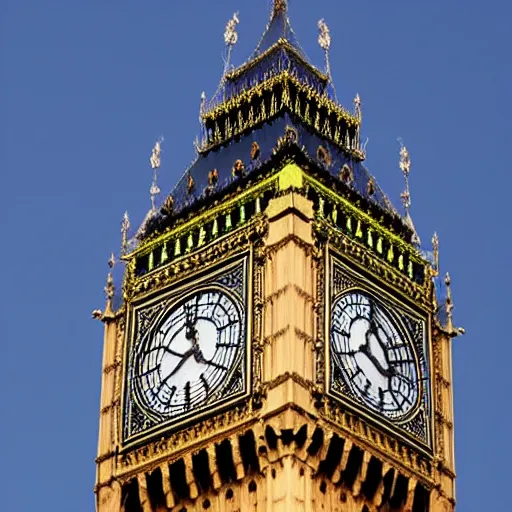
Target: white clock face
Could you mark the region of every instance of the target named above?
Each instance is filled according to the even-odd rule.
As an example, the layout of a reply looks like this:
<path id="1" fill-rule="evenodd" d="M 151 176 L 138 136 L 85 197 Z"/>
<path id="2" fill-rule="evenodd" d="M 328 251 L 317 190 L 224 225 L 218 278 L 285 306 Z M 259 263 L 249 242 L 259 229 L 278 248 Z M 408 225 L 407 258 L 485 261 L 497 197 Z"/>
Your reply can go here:
<path id="1" fill-rule="evenodd" d="M 132 376 L 139 399 L 147 409 L 161 416 L 170 418 L 216 401 L 222 398 L 222 392 L 228 381 L 233 377 L 234 369 L 239 367 L 240 358 L 243 357 L 243 317 L 239 304 L 228 293 L 216 288 L 197 291 L 187 296 L 170 309 L 150 332 L 145 342 L 141 343 L 135 358 Z"/>
<path id="2" fill-rule="evenodd" d="M 336 370 L 354 396 L 368 407 L 393 420 L 399 420 L 409 414 L 418 404 L 420 392 L 418 375 L 419 371 L 413 347 L 410 341 L 400 333 L 392 316 L 383 305 L 370 296 L 362 292 L 350 292 L 337 299 L 333 305 L 331 317 L 331 374 Z"/>

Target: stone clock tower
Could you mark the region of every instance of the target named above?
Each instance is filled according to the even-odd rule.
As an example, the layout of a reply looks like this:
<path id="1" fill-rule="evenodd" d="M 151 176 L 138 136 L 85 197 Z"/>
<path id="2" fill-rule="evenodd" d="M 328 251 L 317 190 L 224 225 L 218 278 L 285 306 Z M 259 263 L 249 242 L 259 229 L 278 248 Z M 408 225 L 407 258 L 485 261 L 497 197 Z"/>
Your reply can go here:
<path id="1" fill-rule="evenodd" d="M 125 271 L 119 302 L 109 273 L 106 310 L 93 312 L 105 325 L 96 492 L 98 512 L 231 511 L 452 511 L 455 503 L 451 355 L 451 338 L 463 331 L 452 326 L 452 303 L 448 279 L 445 299 L 438 299 L 437 236 L 431 259 L 421 249 L 410 215 L 409 187 L 402 196 L 406 214 L 400 216 L 364 166 L 365 152 L 361 142 L 361 102 L 357 95 L 353 113 L 338 105 L 330 74 L 328 52 L 331 38 L 325 22 L 319 22 L 319 42 L 326 54 L 325 72 L 310 65 L 289 24 L 286 0 L 275 0 L 269 23 L 252 57 L 238 68 L 229 65 L 229 56 L 237 38 L 237 16 L 228 22 L 225 34 L 228 60 L 218 92 L 208 101 L 203 94 L 200 113 L 203 130 L 197 144 L 197 158 L 161 203 L 156 179 L 160 164 L 160 142 L 150 157 L 155 176 L 151 190 L 152 207 L 137 232 L 129 235 L 128 216 L 124 218 L 122 253 Z M 407 180 L 411 164 L 406 148 L 402 147 L 400 166 Z"/>

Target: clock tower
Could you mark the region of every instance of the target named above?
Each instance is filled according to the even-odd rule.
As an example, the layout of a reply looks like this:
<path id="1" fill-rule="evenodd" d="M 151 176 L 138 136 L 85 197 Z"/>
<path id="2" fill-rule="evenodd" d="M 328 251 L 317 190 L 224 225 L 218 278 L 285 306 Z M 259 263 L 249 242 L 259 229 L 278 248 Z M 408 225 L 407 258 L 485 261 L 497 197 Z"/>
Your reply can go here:
<path id="1" fill-rule="evenodd" d="M 338 104 L 329 66 L 330 33 L 323 19 L 318 24 L 320 45 L 326 54 L 323 71 L 309 63 L 289 23 L 286 0 L 274 0 L 270 20 L 252 56 L 240 67 L 230 65 L 230 54 L 237 40 L 238 15 L 227 22 L 224 38 L 228 52 L 223 77 L 214 97 L 200 99 L 201 134 L 196 143 L 197 157 L 170 193 L 159 199 L 160 140 L 156 143 L 150 160 L 154 173 L 149 212 L 139 228 L 131 233 L 127 214 L 123 220 L 121 260 L 125 267 L 123 282 L 116 289 L 111 271 L 107 279 L 105 309 L 93 313 L 105 326 L 96 487 L 97 512 L 238 511 L 452 511 L 455 507 L 451 339 L 464 331 L 453 326 L 450 281 L 439 282 L 437 235 L 431 253 L 420 251 L 420 241 L 410 217 L 409 154 L 402 145 L 399 164 L 407 183 L 402 197 L 404 213 L 400 215 L 364 165 L 365 147 L 361 143 L 361 100 L 357 94 L 351 112 Z"/>

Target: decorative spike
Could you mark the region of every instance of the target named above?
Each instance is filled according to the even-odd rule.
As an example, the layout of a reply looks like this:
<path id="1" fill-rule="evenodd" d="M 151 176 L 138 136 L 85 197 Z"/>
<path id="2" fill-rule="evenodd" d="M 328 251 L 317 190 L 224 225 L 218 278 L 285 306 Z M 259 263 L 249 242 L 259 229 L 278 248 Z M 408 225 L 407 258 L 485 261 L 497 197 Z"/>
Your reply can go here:
<path id="1" fill-rule="evenodd" d="M 229 68 L 230 62 L 231 53 L 233 46 L 237 43 L 238 39 L 238 34 L 236 28 L 239 23 L 238 12 L 235 12 L 232 18 L 227 22 L 224 34 L 224 41 L 227 48 L 227 53 L 224 70 L 224 74 L 226 74 Z"/>
<path id="2" fill-rule="evenodd" d="M 155 199 L 158 194 L 160 194 L 160 189 L 157 183 L 158 174 L 158 170 L 161 164 L 161 145 L 163 142 L 163 137 L 160 137 L 156 142 L 153 148 L 150 158 L 150 163 L 153 170 L 153 177 L 152 184 L 150 188 L 150 195 L 152 211 L 156 211 L 155 206 Z"/>
<path id="3" fill-rule="evenodd" d="M 271 19 L 275 18 L 279 13 L 283 13 L 286 14 L 287 12 L 288 7 L 287 0 L 273 0 Z"/>
<path id="4" fill-rule="evenodd" d="M 97 311 L 92 314 L 96 318 L 100 318 L 103 320 L 111 319 L 114 318 L 113 303 L 113 299 L 115 291 L 115 287 L 112 274 L 114 268 L 116 263 L 114 253 L 112 253 L 108 261 L 109 270 L 106 283 L 104 290 L 106 298 L 106 305 L 104 310 L 100 317 L 97 313 Z"/>
<path id="5" fill-rule="evenodd" d="M 435 232 L 432 238 L 433 254 L 434 263 L 432 271 L 433 271 L 433 277 L 437 277 L 439 274 L 439 239 L 437 233 L 438 232 Z"/>
<path id="6" fill-rule="evenodd" d="M 317 23 L 319 31 L 318 42 L 320 46 L 324 51 L 325 63 L 325 70 L 331 84 L 332 89 L 334 93 L 334 97 L 336 101 L 336 92 L 334 88 L 334 84 L 332 79 L 330 63 L 329 55 L 329 51 L 331 43 L 331 37 L 329 29 L 327 25 L 323 19 L 319 19 L 318 24 Z"/>
<path id="7" fill-rule="evenodd" d="M 357 118 L 358 118 L 360 122 L 362 121 L 362 117 L 361 100 L 360 95 L 357 93 L 353 101 L 355 109 L 355 114 Z"/>
<path id="8" fill-rule="evenodd" d="M 121 252 L 123 255 L 126 254 L 127 247 L 128 243 L 128 234 L 130 227 L 130 223 L 128 213 L 129 212 L 125 211 L 121 225 L 121 231 L 122 239 Z"/>
<path id="9" fill-rule="evenodd" d="M 447 321 L 445 328 L 448 333 L 453 337 L 466 333 L 464 328 L 455 328 L 453 322 L 453 310 L 454 306 L 453 301 L 451 289 L 451 276 L 447 272 L 445 278 L 445 283 L 447 291 L 446 305 Z"/>

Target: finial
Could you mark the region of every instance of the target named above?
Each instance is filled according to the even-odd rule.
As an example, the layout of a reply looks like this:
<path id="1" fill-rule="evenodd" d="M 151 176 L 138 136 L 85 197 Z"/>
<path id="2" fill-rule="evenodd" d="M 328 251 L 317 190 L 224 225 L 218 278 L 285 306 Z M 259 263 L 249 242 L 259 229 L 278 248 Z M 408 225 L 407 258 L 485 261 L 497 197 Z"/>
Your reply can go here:
<path id="1" fill-rule="evenodd" d="M 449 273 L 446 273 L 445 279 L 445 283 L 447 292 L 446 302 L 446 306 L 447 322 L 445 328 L 448 333 L 451 337 L 455 337 L 459 335 L 465 334 L 465 329 L 460 327 L 456 329 L 453 324 L 453 310 L 454 306 L 453 301 L 451 289 L 451 278 Z"/>
<path id="2" fill-rule="evenodd" d="M 204 113 L 206 104 L 206 95 L 205 91 L 202 91 L 200 98 L 200 113 L 201 115 Z M 201 122 L 201 117 L 200 120 Z"/>
<path id="3" fill-rule="evenodd" d="M 433 259 L 434 259 L 432 272 L 433 270 L 433 277 L 437 277 L 439 274 L 439 239 L 437 233 L 435 231 L 431 240 L 433 249 Z"/>
<path id="4" fill-rule="evenodd" d="M 225 63 L 224 74 L 227 72 L 229 67 L 232 48 L 238 41 L 238 34 L 236 28 L 239 23 L 238 12 L 235 12 L 232 18 L 227 22 L 224 34 L 224 41 L 227 47 L 227 55 Z"/>
<path id="5" fill-rule="evenodd" d="M 160 159 L 161 151 L 161 144 L 163 141 L 163 137 L 160 137 L 156 142 L 153 148 L 152 153 L 150 159 L 150 163 L 153 170 L 153 179 L 152 184 L 150 188 L 150 194 L 152 209 L 152 211 L 155 211 L 155 197 L 160 193 L 160 189 L 157 184 L 157 174 L 161 164 L 161 157 Z"/>
<path id="6" fill-rule="evenodd" d="M 400 196 L 404 207 L 406 211 L 406 215 L 408 216 L 411 203 L 408 177 L 410 172 L 411 165 L 411 161 L 409 153 L 403 142 L 401 138 L 398 138 L 401 147 L 400 150 L 400 160 L 399 165 L 404 175 L 405 181 L 405 190 Z"/>
<path id="7" fill-rule="evenodd" d="M 329 51 L 331 43 L 331 37 L 329 29 L 323 18 L 321 19 L 317 23 L 319 32 L 318 39 L 319 46 L 324 50 L 325 64 L 326 73 L 329 79 L 334 95 L 336 100 L 336 92 L 334 88 L 334 84 L 332 79 L 330 63 L 329 55 Z"/>
<path id="8" fill-rule="evenodd" d="M 357 93 L 353 100 L 356 115 L 360 123 L 356 127 L 356 148 L 361 151 L 364 156 L 366 150 L 366 146 L 368 142 L 368 138 L 362 148 L 361 146 L 360 135 L 362 119 L 361 99 L 359 94 Z"/>
<path id="9" fill-rule="evenodd" d="M 410 155 L 401 138 L 397 139 L 400 144 L 400 159 L 399 166 L 404 176 L 405 182 L 405 189 L 400 196 L 406 212 L 405 220 L 413 232 L 412 243 L 417 246 L 422 244 L 416 231 L 410 215 L 411 199 L 409 184 L 409 175 L 411 167 L 411 160 Z"/>
<path id="10" fill-rule="evenodd" d="M 327 25 L 323 19 L 318 20 L 318 27 L 319 31 L 318 42 L 321 48 L 327 53 L 329 50 L 331 42 L 331 38 L 329 29 Z"/>
<path id="11" fill-rule="evenodd" d="M 271 19 L 277 16 L 280 12 L 285 13 L 286 13 L 288 8 L 288 4 L 287 0 L 273 0 L 273 6 Z"/>
<path id="12" fill-rule="evenodd" d="M 92 317 L 104 321 L 111 319 L 115 317 L 113 309 L 113 298 L 115 291 L 115 287 L 112 274 L 113 269 L 116 263 L 116 261 L 114 253 L 112 253 L 108 261 L 109 270 L 105 287 L 104 286 L 104 291 L 106 298 L 106 305 L 104 311 L 98 310 L 94 310 L 92 313 Z"/>
<path id="13" fill-rule="evenodd" d="M 354 105 L 355 109 L 355 113 L 359 120 L 361 121 L 362 119 L 361 100 L 360 95 L 357 93 L 353 100 Z"/>
<path id="14" fill-rule="evenodd" d="M 130 223 L 128 213 L 129 212 L 125 211 L 121 225 L 122 245 L 121 247 L 123 256 L 126 252 L 128 241 L 128 234 L 130 227 Z"/>

